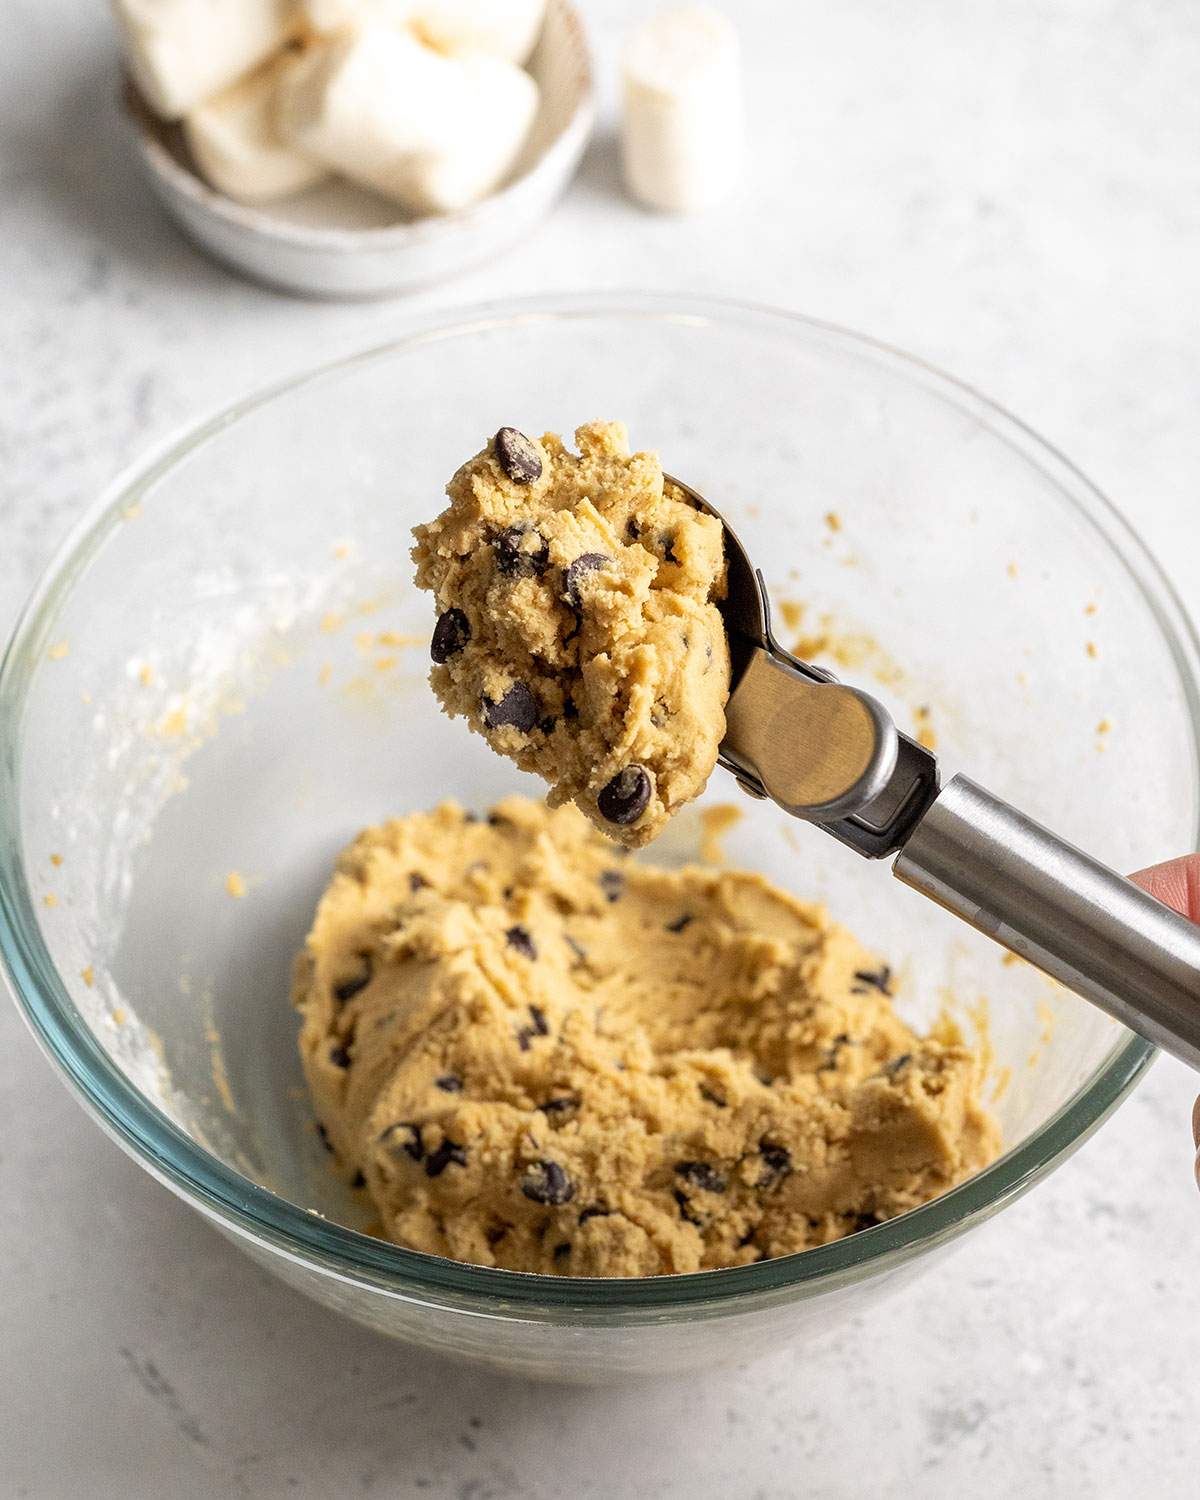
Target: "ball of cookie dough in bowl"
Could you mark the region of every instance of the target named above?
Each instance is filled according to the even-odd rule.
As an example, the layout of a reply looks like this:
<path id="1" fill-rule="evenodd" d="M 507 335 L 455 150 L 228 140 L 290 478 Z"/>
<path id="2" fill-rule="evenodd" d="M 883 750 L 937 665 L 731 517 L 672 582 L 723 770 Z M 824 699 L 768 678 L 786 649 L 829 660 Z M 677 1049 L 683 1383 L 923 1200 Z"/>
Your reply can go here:
<path id="1" fill-rule="evenodd" d="M 631 452 L 623 425 L 596 421 L 577 428 L 574 454 L 552 433 L 536 441 L 508 426 L 453 476 L 446 490 L 451 504 L 434 522 L 415 527 L 417 583 L 435 595 L 438 613 L 431 640 L 432 686 L 448 715 L 462 718 L 498 752 L 547 780 L 552 807 L 572 800 L 607 836 L 633 848 L 654 839 L 677 810 L 702 792 L 716 763 L 730 681 L 728 642 L 718 605 L 726 590 L 721 523 L 698 510 L 664 475 L 657 454 Z"/>
<path id="2" fill-rule="evenodd" d="M 893 1010 L 886 972 L 849 932 L 750 873 L 624 863 L 575 810 L 508 798 L 481 822 L 451 803 L 365 831 L 342 855 L 297 967 L 295 1001 L 303 1016 L 300 1047 L 317 1117 L 342 1166 L 363 1178 L 389 1238 L 404 1246 L 472 1263 L 551 1275 L 643 1277 L 749 1264 L 822 1245 L 883 1221 L 945 1190 L 996 1156 L 998 1127 L 980 1101 L 982 1060 L 952 1036 L 917 1036 Z"/>

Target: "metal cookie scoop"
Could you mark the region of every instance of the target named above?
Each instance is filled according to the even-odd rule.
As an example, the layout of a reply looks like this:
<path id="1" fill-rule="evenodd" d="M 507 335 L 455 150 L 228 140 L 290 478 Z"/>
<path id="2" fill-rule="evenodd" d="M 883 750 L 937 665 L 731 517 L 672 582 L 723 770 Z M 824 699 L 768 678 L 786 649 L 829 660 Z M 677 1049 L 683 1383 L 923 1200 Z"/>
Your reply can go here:
<path id="1" fill-rule="evenodd" d="M 723 523 L 728 567 L 728 596 L 721 606 L 731 644 L 732 685 L 719 761 L 751 796 L 770 798 L 793 815 L 814 823 L 868 857 L 896 856 L 893 874 L 1161 1047 L 1200 1070 L 1200 928 L 962 775 L 941 786 L 935 755 L 898 731 L 885 709 L 873 697 L 790 655 L 772 637 L 766 586 L 736 536 L 713 507 L 691 487 L 671 479 L 697 506 Z"/>

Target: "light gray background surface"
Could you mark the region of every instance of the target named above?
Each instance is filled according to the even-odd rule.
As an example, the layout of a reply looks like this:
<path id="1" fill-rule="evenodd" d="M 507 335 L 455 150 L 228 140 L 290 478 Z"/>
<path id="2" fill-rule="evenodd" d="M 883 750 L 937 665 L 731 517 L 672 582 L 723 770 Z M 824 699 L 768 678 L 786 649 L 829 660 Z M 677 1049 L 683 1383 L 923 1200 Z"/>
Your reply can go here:
<path id="1" fill-rule="evenodd" d="M 252 385 L 390 332 L 410 310 L 549 288 L 633 286 L 709 291 L 795 307 L 880 335 L 946 366 L 1002 400 L 1067 452 L 1128 512 L 1196 610 L 1200 601 L 1200 14 L 1190 0 L 1013 0 L 1002 6 L 846 0 L 830 5 L 738 0 L 752 103 L 751 151 L 743 195 L 723 212 L 686 224 L 646 216 L 620 198 L 611 146 L 601 138 L 560 212 L 519 252 L 455 285 L 399 305 L 313 306 L 257 290 L 201 259 L 158 215 L 127 160 L 113 105 L 116 55 L 98 0 L 4 0 L 0 69 L 0 625 L 5 629 L 52 546 L 115 471 L 151 441 Z M 1194 1496 L 1200 1471 L 1200 1199 L 1193 1188 L 1188 1115 L 1197 1080 L 1164 1060 L 1120 1115 L 1050 1181 L 971 1239 L 947 1267 L 832 1343 L 673 1383 L 602 1393 L 501 1382 L 409 1354 L 309 1304 L 256 1269 L 103 1139 L 51 1075 L 13 1011 L 0 1010 L 0 1495 L 16 1497 L 445 1497 L 544 1500 L 776 1500 L 792 1496 Z M 584 0 L 605 74 L 633 0 Z"/>

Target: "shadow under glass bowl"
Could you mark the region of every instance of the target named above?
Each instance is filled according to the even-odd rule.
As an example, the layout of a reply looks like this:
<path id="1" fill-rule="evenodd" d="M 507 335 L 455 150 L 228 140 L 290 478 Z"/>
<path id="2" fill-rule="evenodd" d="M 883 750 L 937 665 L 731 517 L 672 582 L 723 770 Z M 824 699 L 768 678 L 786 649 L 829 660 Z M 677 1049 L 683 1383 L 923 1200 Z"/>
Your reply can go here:
<path id="1" fill-rule="evenodd" d="M 370 1237 L 362 1204 L 328 1171 L 301 1085 L 288 973 L 337 850 L 364 824 L 452 796 L 471 806 L 539 787 L 439 713 L 424 681 L 432 610 L 410 581 L 409 528 L 437 511 L 445 478 L 500 425 L 569 432 L 580 421 L 612 416 L 721 507 L 763 569 L 793 637 L 881 695 L 903 726 L 935 735 L 946 773 L 960 767 L 1118 867 L 1131 868 L 1197 844 L 1199 652 L 1183 612 L 1139 540 L 1083 476 L 1023 425 L 953 379 L 878 343 L 798 316 L 707 300 L 601 294 L 472 309 L 257 395 L 167 446 L 123 478 L 73 532 L 26 608 L 0 671 L 0 947 L 13 992 L 44 1049 L 93 1117 L 147 1169 L 282 1279 L 381 1332 L 484 1365 L 560 1380 L 599 1381 L 743 1358 L 850 1318 L 1062 1162 L 1135 1084 L 1152 1049 L 825 837 L 737 794 L 719 771 L 701 805 L 736 800 L 743 817 L 725 836 L 727 857 L 829 907 L 894 964 L 906 1016 L 925 1025 L 948 1004 L 968 1032 L 987 1019 L 993 1058 L 986 1092 L 1005 1132 L 1002 1158 L 951 1192 L 894 1220 L 803 1255 L 687 1276 L 597 1281 L 516 1274 L 423 1256 Z M 665 861 L 698 857 L 700 814 L 686 811 L 655 852 Z"/>

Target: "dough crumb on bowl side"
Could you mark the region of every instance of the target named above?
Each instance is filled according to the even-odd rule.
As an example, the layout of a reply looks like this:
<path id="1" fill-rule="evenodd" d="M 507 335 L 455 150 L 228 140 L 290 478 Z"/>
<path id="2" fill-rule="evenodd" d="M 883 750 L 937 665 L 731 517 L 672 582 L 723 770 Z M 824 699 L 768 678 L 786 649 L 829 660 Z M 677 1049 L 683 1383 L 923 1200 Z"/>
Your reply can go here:
<path id="1" fill-rule="evenodd" d="M 699 511 L 665 477 L 655 453 L 632 453 L 622 424 L 597 422 L 578 427 L 574 454 L 552 433 L 537 441 L 503 427 L 490 444 L 458 470 L 446 488 L 451 503 L 434 522 L 414 528 L 417 583 L 435 595 L 438 613 L 431 644 L 433 688 L 447 714 L 461 717 L 496 750 L 548 781 L 551 806 L 573 801 L 607 836 L 633 848 L 653 840 L 676 810 L 701 793 L 716 763 L 730 681 L 729 648 L 718 604 L 726 588 L 723 533 L 719 521 Z"/>
<path id="2" fill-rule="evenodd" d="M 477 1264 L 550 1274 L 644 1276 L 743 1264 L 828 1243 L 931 1199 L 995 1158 L 998 1126 L 980 1103 L 981 1059 L 971 1049 L 915 1034 L 892 1008 L 890 971 L 819 907 L 801 903 L 753 873 L 692 867 L 669 871 L 627 860 L 576 812 L 512 797 L 481 821 L 451 803 L 366 830 L 342 853 L 295 970 L 302 1062 L 322 1131 L 348 1175 L 362 1174 L 388 1238 L 405 1246 Z"/>

